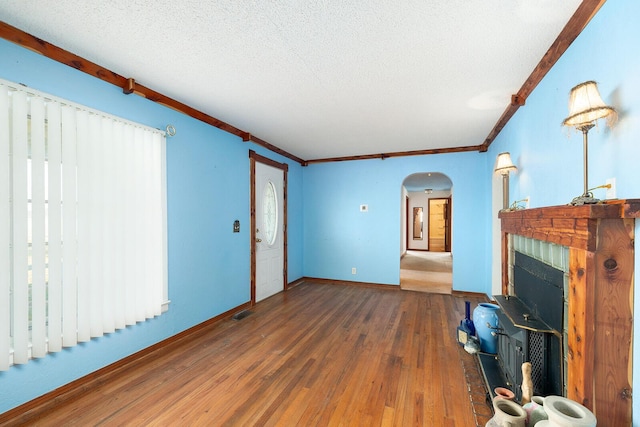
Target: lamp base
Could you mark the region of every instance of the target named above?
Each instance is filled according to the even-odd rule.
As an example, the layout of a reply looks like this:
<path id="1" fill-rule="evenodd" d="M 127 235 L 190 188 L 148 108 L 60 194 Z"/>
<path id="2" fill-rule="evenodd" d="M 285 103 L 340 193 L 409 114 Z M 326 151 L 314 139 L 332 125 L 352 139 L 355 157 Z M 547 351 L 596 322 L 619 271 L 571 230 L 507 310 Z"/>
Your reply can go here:
<path id="1" fill-rule="evenodd" d="M 598 199 L 594 198 L 592 194 L 590 193 L 586 193 L 582 195 L 574 198 L 570 204 L 571 205 L 575 206 L 579 206 L 587 204 L 597 204 L 602 202 Z"/>

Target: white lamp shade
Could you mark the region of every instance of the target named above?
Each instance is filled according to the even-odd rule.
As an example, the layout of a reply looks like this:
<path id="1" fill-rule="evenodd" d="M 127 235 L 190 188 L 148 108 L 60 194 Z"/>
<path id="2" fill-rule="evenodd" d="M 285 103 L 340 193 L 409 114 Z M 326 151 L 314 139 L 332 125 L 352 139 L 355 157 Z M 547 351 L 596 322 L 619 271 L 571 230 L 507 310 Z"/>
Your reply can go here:
<path id="1" fill-rule="evenodd" d="M 563 125 L 568 126 L 579 126 L 587 124 L 615 113 L 615 110 L 605 104 L 600 95 L 597 87 L 597 83 L 593 81 L 587 81 L 576 86 L 571 90 L 569 100 L 569 117 L 563 121 Z"/>
<path id="2" fill-rule="evenodd" d="M 510 152 L 504 152 L 499 154 L 497 158 L 495 163 L 494 172 L 504 175 L 508 174 L 509 172 L 513 172 L 517 171 L 517 167 L 513 163 L 510 156 Z"/>

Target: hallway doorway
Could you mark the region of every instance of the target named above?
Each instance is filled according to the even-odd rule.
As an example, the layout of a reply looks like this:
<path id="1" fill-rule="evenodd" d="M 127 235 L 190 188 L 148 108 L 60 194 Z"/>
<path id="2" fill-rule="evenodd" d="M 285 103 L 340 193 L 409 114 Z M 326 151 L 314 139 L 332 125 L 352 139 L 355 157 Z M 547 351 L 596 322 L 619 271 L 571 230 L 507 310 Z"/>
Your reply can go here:
<path id="1" fill-rule="evenodd" d="M 446 175 L 436 172 L 423 172 L 407 176 L 402 185 L 401 211 L 402 209 L 400 264 L 400 287 L 404 290 L 450 294 L 453 288 L 452 279 L 453 262 L 452 249 L 452 226 L 453 222 L 452 197 L 453 182 Z"/>

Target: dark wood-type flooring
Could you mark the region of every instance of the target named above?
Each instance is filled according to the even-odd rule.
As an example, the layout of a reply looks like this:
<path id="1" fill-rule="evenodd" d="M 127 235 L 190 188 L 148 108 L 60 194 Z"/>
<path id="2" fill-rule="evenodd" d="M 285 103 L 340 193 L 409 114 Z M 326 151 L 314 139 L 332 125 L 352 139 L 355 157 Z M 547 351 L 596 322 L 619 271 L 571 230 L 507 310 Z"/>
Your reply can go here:
<path id="1" fill-rule="evenodd" d="M 261 302 L 251 308 L 251 314 L 241 320 L 226 319 L 206 327 L 131 364 L 79 398 L 61 404 L 37 419 L 29 419 L 29 425 L 54 426 L 66 425 L 205 426 L 476 426 L 468 388 L 461 359 L 468 355 L 455 343 L 455 329 L 464 314 L 464 299 L 455 296 L 351 285 L 304 282 L 292 289 Z"/>

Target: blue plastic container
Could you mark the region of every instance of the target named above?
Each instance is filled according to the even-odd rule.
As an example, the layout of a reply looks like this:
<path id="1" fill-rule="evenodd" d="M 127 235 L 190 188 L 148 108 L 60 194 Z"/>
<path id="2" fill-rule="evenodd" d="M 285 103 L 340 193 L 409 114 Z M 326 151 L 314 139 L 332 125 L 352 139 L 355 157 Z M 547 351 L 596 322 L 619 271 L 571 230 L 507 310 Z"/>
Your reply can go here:
<path id="1" fill-rule="evenodd" d="M 473 310 L 473 321 L 476 331 L 477 336 L 480 342 L 481 352 L 492 354 L 497 354 L 497 335 L 492 335 L 492 332 L 497 332 L 498 324 L 498 319 L 497 312 L 499 309 L 499 305 L 488 303 L 481 303 Z"/>

